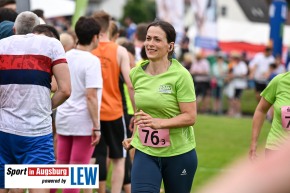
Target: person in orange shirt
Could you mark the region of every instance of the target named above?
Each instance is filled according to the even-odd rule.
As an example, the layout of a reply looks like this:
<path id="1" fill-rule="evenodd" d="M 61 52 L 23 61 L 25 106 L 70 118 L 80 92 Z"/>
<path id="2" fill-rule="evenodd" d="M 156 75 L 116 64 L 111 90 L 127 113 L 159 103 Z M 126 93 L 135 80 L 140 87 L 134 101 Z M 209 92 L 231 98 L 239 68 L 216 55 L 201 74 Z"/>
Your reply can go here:
<path id="1" fill-rule="evenodd" d="M 99 44 L 97 48 L 91 52 L 100 58 L 103 78 L 103 92 L 100 116 L 101 124 L 101 131 L 102 135 L 100 143 L 96 147 L 93 156 L 97 158 L 96 160 L 100 167 L 100 174 L 99 178 L 100 182 L 99 187 L 99 193 L 105 193 L 106 189 L 106 181 L 107 171 L 105 159 L 98 158 L 98 154 L 103 158 L 107 155 L 107 149 L 109 152 L 109 157 L 112 161 L 113 165 L 111 185 L 111 193 L 120 193 L 122 188 L 124 176 L 124 170 L 126 151 L 122 146 L 122 142 L 126 137 L 126 127 L 123 113 L 122 98 L 119 86 L 119 76 L 122 74 L 127 85 L 132 103 L 134 104 L 134 97 L 133 99 L 134 91 L 131 82 L 129 78 L 130 64 L 129 56 L 125 48 L 109 40 L 109 31 L 110 15 L 103 11 L 100 11 L 93 14 L 93 18 L 101 25 L 101 30 L 99 38 Z"/>

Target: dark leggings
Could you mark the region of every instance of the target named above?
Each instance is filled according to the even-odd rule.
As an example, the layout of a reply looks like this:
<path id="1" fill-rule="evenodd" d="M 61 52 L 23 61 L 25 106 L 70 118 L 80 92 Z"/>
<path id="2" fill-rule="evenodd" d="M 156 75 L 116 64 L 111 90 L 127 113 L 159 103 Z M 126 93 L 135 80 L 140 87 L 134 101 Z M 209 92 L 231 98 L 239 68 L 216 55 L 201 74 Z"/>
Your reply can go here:
<path id="1" fill-rule="evenodd" d="M 131 191 L 133 193 L 159 193 L 162 179 L 164 184 L 165 192 L 168 193 L 188 193 L 190 192 L 194 177 L 197 167 L 197 157 L 196 152 L 194 149 L 186 153 L 177 156 L 167 157 L 157 157 L 148 155 L 136 149 L 132 168 Z"/>

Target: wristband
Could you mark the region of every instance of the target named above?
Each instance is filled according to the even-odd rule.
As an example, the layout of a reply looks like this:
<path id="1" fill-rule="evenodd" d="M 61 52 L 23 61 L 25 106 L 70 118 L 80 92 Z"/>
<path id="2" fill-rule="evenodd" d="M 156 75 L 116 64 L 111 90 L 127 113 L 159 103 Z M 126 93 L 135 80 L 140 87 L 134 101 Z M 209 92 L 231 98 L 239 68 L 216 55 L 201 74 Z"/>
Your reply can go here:
<path id="1" fill-rule="evenodd" d="M 93 131 L 102 131 L 99 129 L 94 129 L 93 127 Z"/>

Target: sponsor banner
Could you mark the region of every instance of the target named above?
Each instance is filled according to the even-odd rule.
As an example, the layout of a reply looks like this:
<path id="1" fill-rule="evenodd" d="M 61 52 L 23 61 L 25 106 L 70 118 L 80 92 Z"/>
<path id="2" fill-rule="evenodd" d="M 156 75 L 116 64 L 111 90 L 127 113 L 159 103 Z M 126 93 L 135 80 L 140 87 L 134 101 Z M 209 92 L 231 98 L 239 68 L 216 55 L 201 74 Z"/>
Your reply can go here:
<path id="1" fill-rule="evenodd" d="M 181 42 L 184 30 L 184 15 L 185 9 L 184 4 L 184 0 L 157 0 L 155 1 L 156 3 L 157 17 L 162 20 L 166 21 L 170 23 L 174 26 L 176 33 L 176 42 L 174 43 L 178 44 Z"/>
<path id="2" fill-rule="evenodd" d="M 217 39 L 212 38 L 208 38 L 204 37 L 196 36 L 195 40 L 194 43 L 195 41 L 195 46 L 198 47 L 204 48 L 212 50 L 216 49 L 218 47 L 218 43 Z"/>
<path id="3" fill-rule="evenodd" d="M 84 164 L 76 165 L 11 165 L 7 164 L 5 167 L 5 188 L 68 188 L 99 188 L 99 165 L 82 165 Z"/>
<path id="4" fill-rule="evenodd" d="M 191 7 L 193 11 L 194 24 L 196 33 L 195 43 L 194 43 L 196 47 L 213 50 L 217 48 L 218 44 L 218 38 L 217 19 L 217 1 L 219 0 L 191 0 Z"/>
<path id="5" fill-rule="evenodd" d="M 270 27 L 270 38 L 273 48 L 273 56 L 282 55 L 283 39 L 284 27 L 287 16 L 287 4 L 285 0 L 273 0 L 269 10 L 270 22 L 269 21 Z"/>

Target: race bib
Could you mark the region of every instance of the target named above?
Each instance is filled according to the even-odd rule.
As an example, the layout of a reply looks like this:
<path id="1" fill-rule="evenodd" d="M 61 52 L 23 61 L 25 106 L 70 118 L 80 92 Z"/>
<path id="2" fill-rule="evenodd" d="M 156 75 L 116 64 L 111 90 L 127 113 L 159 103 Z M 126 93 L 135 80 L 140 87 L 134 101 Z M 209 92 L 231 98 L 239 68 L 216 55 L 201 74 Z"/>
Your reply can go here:
<path id="1" fill-rule="evenodd" d="M 283 106 L 281 109 L 281 118 L 282 126 L 286 131 L 290 131 L 290 106 Z"/>
<path id="2" fill-rule="evenodd" d="M 165 129 L 155 130 L 149 127 L 139 127 L 138 129 L 141 142 L 144 146 L 159 147 L 163 147 L 170 146 L 170 140 L 169 133 L 169 129 Z"/>

